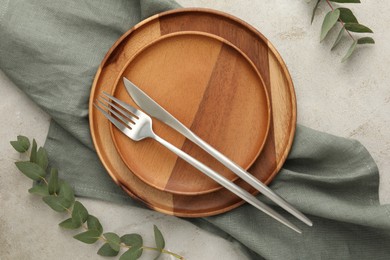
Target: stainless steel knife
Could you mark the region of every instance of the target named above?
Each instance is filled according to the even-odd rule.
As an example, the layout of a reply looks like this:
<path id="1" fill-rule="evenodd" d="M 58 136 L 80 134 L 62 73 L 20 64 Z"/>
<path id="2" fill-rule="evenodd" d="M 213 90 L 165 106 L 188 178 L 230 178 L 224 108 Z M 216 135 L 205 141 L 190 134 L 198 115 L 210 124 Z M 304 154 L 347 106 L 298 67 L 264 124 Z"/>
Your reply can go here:
<path id="1" fill-rule="evenodd" d="M 151 98 L 133 83 L 127 79 L 123 77 L 124 84 L 129 94 L 139 107 L 151 116 L 163 122 L 175 130 L 200 147 L 216 159 L 242 179 L 262 193 L 264 195 L 281 207 L 309 226 L 313 225 L 312 221 L 269 188 L 269 187 L 260 181 L 244 169 L 211 146 L 200 138 Z"/>

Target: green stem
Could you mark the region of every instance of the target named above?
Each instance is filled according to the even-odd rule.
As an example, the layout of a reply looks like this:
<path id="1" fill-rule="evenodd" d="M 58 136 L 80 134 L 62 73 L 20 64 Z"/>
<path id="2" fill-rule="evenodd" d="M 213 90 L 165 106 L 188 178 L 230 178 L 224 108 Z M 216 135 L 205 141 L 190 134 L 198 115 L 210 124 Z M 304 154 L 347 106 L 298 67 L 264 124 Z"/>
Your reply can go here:
<path id="1" fill-rule="evenodd" d="M 160 249 L 153 247 L 143 246 L 142 248 L 146 250 L 150 250 L 160 252 L 166 254 L 171 255 L 176 258 L 179 259 L 184 260 L 184 257 L 179 255 L 175 253 L 164 249 Z M 129 246 L 123 243 L 119 243 L 119 246 L 122 248 L 131 248 L 131 246 Z M 98 238 L 104 242 L 107 242 L 107 239 L 103 236 L 105 235 L 102 235 Z M 89 229 L 87 228 L 86 228 L 87 230 Z"/>
<path id="2" fill-rule="evenodd" d="M 42 177 L 41 178 L 46 185 L 48 186 L 48 180 L 47 182 L 46 178 Z"/>
<path id="3" fill-rule="evenodd" d="M 163 249 L 159 249 L 154 247 L 150 247 L 144 246 L 142 248 L 147 250 L 151 250 L 155 251 L 160 252 L 171 255 L 176 258 L 179 259 L 185 260 L 184 259 L 184 257 L 170 251 Z"/>
<path id="4" fill-rule="evenodd" d="M 351 33 L 347 30 L 345 28 L 345 30 L 353 41 L 355 41 L 355 39 Z M 328 5 L 331 9 L 333 12 L 334 10 L 334 9 L 332 5 L 329 0 L 326 0 L 326 1 Z M 338 20 L 342 26 L 344 28 L 345 23 L 339 18 Z"/>

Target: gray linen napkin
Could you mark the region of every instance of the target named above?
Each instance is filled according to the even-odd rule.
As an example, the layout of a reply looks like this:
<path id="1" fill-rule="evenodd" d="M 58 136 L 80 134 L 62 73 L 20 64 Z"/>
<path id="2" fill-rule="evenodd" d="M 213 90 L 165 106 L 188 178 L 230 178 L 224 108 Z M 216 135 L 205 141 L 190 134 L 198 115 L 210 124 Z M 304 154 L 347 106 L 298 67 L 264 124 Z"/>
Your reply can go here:
<path id="1" fill-rule="evenodd" d="M 77 195 L 141 206 L 132 200 L 108 177 L 97 157 L 91 141 L 88 122 L 88 101 L 91 83 L 102 58 L 118 37 L 142 19 L 156 13 L 179 6 L 174 1 L 123 1 L 76 1 L 0 0 L 0 67 L 16 85 L 52 116 L 52 120 L 45 146 L 49 153 L 52 164 L 59 168 L 61 176 L 71 182 Z M 227 213 L 207 218 L 192 220 L 195 224 L 233 238 L 242 243 L 253 252 L 253 259 L 389 259 L 390 252 L 390 206 L 379 206 L 378 193 L 379 176 L 376 165 L 367 150 L 357 141 L 337 137 L 298 126 L 293 147 L 288 159 L 271 187 L 312 219 L 315 225 L 310 229 L 284 212 L 279 212 L 304 229 L 303 235 L 297 235 L 250 206 L 244 205 Z M 268 200 L 259 197 L 272 205 Z"/>

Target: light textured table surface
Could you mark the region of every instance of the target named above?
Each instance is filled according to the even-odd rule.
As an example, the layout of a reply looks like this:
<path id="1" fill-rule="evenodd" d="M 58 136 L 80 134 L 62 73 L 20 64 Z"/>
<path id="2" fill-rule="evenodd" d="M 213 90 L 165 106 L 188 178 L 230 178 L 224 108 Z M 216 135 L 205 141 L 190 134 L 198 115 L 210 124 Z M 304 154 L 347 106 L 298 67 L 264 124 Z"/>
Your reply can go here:
<path id="1" fill-rule="evenodd" d="M 334 34 L 320 45 L 319 41 L 319 33 L 323 16 L 328 9 L 326 5 L 322 5 L 314 22 L 310 25 L 311 9 L 314 3 L 308 4 L 304 0 L 288 1 L 283 0 L 271 1 L 233 1 L 179 0 L 183 6 L 207 7 L 227 12 L 246 21 L 258 29 L 273 43 L 284 59 L 292 76 L 296 91 L 298 104 L 298 123 L 319 130 L 345 137 L 357 139 L 363 143 L 371 153 L 379 167 L 381 176 L 379 192 L 382 204 L 390 203 L 390 118 L 390 35 L 388 31 L 390 7 L 387 0 L 365 1 L 361 4 L 348 4 L 360 21 L 374 30 L 375 46 L 360 47 L 347 63 L 339 63 L 347 47 L 344 43 L 331 53 L 329 50 Z M 71 238 L 74 232 L 61 230 L 57 224 L 63 220 L 63 215 L 54 212 L 41 202 L 39 198 L 28 193 L 31 182 L 19 173 L 13 163 L 20 158 L 8 143 L 20 134 L 36 138 L 39 145 L 43 145 L 48 129 L 50 118 L 23 94 L 4 74 L 0 71 L 0 95 L 2 99 L 0 106 L 0 120 L 2 124 L 0 131 L 0 205 L 0 259 L 99 259 L 97 245 L 86 245 Z M 200 229 L 184 220 L 147 210 L 82 198 L 81 200 L 93 215 L 98 216 L 106 230 L 121 233 L 140 232 L 148 244 L 153 244 L 153 224 L 159 226 L 165 236 L 168 248 L 190 259 L 246 259 L 247 257 L 238 245 Z M 150 255 L 145 254 L 144 259 L 149 259 Z"/>

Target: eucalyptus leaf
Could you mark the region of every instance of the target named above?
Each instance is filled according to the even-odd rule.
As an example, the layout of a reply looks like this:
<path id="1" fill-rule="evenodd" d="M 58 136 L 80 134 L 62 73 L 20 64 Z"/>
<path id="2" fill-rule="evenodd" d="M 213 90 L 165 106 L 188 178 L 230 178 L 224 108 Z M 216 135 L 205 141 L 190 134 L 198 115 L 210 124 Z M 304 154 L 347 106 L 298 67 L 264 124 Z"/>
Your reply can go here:
<path id="1" fill-rule="evenodd" d="M 375 44 L 375 42 L 373 38 L 371 37 L 363 37 L 361 38 L 360 38 L 357 40 L 357 44 Z"/>
<path id="2" fill-rule="evenodd" d="M 14 148 L 14 149 L 20 153 L 24 153 L 25 152 L 29 149 L 30 145 L 30 142 L 28 138 L 24 136 L 20 135 L 17 136 L 17 141 L 11 141 L 10 143 Z"/>
<path id="3" fill-rule="evenodd" d="M 37 153 L 37 144 L 35 140 L 36 139 L 33 139 L 31 151 L 30 156 L 30 162 L 32 162 L 36 163 Z"/>
<path id="4" fill-rule="evenodd" d="M 96 217 L 92 215 L 88 215 L 87 221 L 87 225 L 89 230 L 96 230 L 100 232 L 101 235 L 103 231 L 103 228 L 100 222 Z"/>
<path id="5" fill-rule="evenodd" d="M 133 233 L 134 234 L 127 234 L 122 236 L 121 238 L 121 242 L 128 246 L 134 247 L 132 246 L 138 247 L 142 247 L 143 245 L 143 240 L 141 235 Z"/>
<path id="6" fill-rule="evenodd" d="M 120 260 L 135 260 L 142 256 L 143 250 L 143 248 L 132 247 L 123 254 L 121 256 L 119 259 Z"/>
<path id="7" fill-rule="evenodd" d="M 120 237 L 116 234 L 112 232 L 110 232 L 103 234 L 103 235 L 113 250 L 118 251 L 120 250 L 120 245 L 121 241 Z"/>
<path id="8" fill-rule="evenodd" d="M 27 161 L 18 161 L 20 162 L 15 162 L 16 167 L 25 175 L 31 179 L 36 181 L 42 179 L 46 174 L 45 172 L 38 164 Z"/>
<path id="9" fill-rule="evenodd" d="M 361 3 L 360 0 L 330 0 L 331 2 L 342 3 Z"/>
<path id="10" fill-rule="evenodd" d="M 341 29 L 332 47 L 331 48 L 332 51 L 338 44 L 342 38 L 344 31 L 344 27 L 342 28 Z"/>
<path id="11" fill-rule="evenodd" d="M 75 224 L 80 225 L 87 221 L 88 216 L 88 212 L 86 208 L 83 206 L 81 202 L 77 201 L 75 201 L 73 206 L 72 215 L 72 219 Z"/>
<path id="12" fill-rule="evenodd" d="M 20 153 L 23 153 L 27 151 L 28 150 L 24 147 L 23 146 L 19 141 L 10 141 L 10 143 L 15 150 Z"/>
<path id="13" fill-rule="evenodd" d="M 317 1 L 314 7 L 312 13 L 311 22 L 312 24 L 315 16 L 315 13 L 321 0 L 317 0 Z"/>
<path id="14" fill-rule="evenodd" d="M 75 202 L 74 192 L 71 186 L 66 182 L 62 180 L 61 179 L 60 184 L 59 196 L 63 197 L 65 200 L 69 201 L 70 204 L 73 204 L 74 200 Z"/>
<path id="15" fill-rule="evenodd" d="M 345 56 L 343 57 L 342 62 L 345 62 L 352 54 L 356 48 L 357 44 L 357 41 L 354 41 L 348 50 Z"/>
<path id="16" fill-rule="evenodd" d="M 336 9 L 335 10 L 328 12 L 325 17 L 322 25 L 321 32 L 320 41 L 323 41 L 329 32 L 334 26 L 337 22 L 339 18 L 340 14 L 340 10 Z"/>
<path id="17" fill-rule="evenodd" d="M 52 168 L 51 170 L 50 177 L 48 184 L 48 188 L 49 194 L 54 194 L 59 192 L 58 172 L 59 171 L 55 168 Z"/>
<path id="18" fill-rule="evenodd" d="M 159 251 L 159 252 L 155 259 L 157 259 L 160 255 L 162 253 L 162 249 L 164 249 L 165 245 L 165 241 L 163 236 L 161 232 L 155 224 L 154 227 L 154 235 L 155 239 L 156 247 Z"/>
<path id="19" fill-rule="evenodd" d="M 73 221 L 72 218 L 69 218 L 65 220 L 60 223 L 59 224 L 60 227 L 67 229 L 75 229 L 80 228 L 81 224 L 78 224 Z"/>
<path id="20" fill-rule="evenodd" d="M 48 157 L 46 149 L 42 147 L 40 147 L 37 152 L 36 161 L 37 164 L 41 166 L 44 170 L 46 170 L 48 165 Z"/>
<path id="21" fill-rule="evenodd" d="M 64 197 L 60 196 L 48 195 L 50 196 L 47 196 L 43 197 L 43 201 L 54 210 L 58 212 L 63 212 L 67 210 L 71 205 Z"/>
<path id="22" fill-rule="evenodd" d="M 340 20 L 344 22 L 345 23 L 358 23 L 358 21 L 357 19 L 350 9 L 346 8 L 338 8 L 339 11 L 340 9 Z"/>
<path id="23" fill-rule="evenodd" d="M 32 194 L 36 194 L 42 196 L 46 196 L 50 195 L 48 190 L 48 186 L 46 184 L 40 183 L 33 186 L 33 187 L 28 190 L 28 192 Z"/>
<path id="24" fill-rule="evenodd" d="M 119 250 L 117 251 L 113 249 L 112 248 L 109 243 L 105 243 L 98 251 L 97 254 L 103 256 L 109 256 L 107 257 L 113 256 L 117 256 L 119 252 Z"/>
<path id="25" fill-rule="evenodd" d="M 17 141 L 21 143 L 24 148 L 25 146 L 27 151 L 28 150 L 30 146 L 30 142 L 28 138 L 27 137 L 22 135 L 18 135 L 17 137 Z"/>
<path id="26" fill-rule="evenodd" d="M 82 233 L 75 235 L 74 238 L 80 241 L 88 244 L 92 244 L 96 242 L 100 237 L 100 235 L 99 231 L 95 230 L 89 230 Z"/>
<path id="27" fill-rule="evenodd" d="M 352 32 L 361 33 L 373 33 L 373 31 L 369 28 L 361 24 L 357 23 L 345 23 L 345 29 Z"/>

